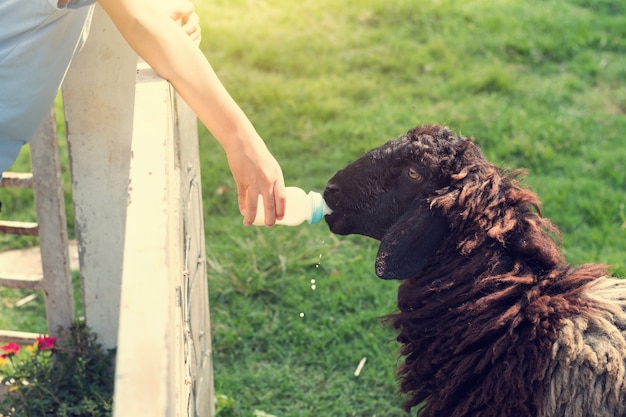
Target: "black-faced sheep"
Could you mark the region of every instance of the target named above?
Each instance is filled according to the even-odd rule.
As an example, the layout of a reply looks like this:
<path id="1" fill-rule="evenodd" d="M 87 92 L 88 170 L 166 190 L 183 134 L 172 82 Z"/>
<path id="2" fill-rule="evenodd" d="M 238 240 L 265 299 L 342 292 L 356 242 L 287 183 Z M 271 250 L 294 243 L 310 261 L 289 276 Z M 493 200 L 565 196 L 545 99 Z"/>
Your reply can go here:
<path id="1" fill-rule="evenodd" d="M 575 268 L 567 264 L 554 240 L 559 232 L 551 222 L 542 216 L 537 195 L 519 185 L 520 172 L 508 172 L 487 161 L 473 140 L 457 135 L 445 127 L 430 125 L 415 128 L 399 138 L 369 152 L 339 172 L 329 181 L 324 196 L 333 213 L 325 217 L 331 231 L 338 234 L 361 234 L 381 241 L 374 267 L 379 278 L 403 280 L 398 291 L 398 312 L 388 317 L 397 331 L 404 361 L 399 367 L 400 391 L 407 394 L 406 411 L 421 404 L 419 414 L 425 417 L 518 417 L 625 417 L 626 409 L 626 280 L 609 278 L 605 266 L 588 264 Z"/>

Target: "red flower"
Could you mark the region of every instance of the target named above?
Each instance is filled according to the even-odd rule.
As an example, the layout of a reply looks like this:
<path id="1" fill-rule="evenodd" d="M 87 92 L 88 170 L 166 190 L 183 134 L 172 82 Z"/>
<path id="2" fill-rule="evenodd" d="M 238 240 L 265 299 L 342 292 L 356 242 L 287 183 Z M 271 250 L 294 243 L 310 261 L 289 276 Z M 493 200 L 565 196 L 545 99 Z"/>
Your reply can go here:
<path id="1" fill-rule="evenodd" d="M 53 348 L 55 343 L 57 339 L 56 337 L 51 337 L 44 335 L 37 337 L 37 345 L 39 350 L 48 350 Z"/>
<path id="2" fill-rule="evenodd" d="M 6 345 L 2 346 L 1 349 L 6 353 L 0 354 L 0 358 L 5 359 L 11 357 L 15 355 L 19 352 L 20 348 L 20 346 L 13 342 L 11 342 Z"/>

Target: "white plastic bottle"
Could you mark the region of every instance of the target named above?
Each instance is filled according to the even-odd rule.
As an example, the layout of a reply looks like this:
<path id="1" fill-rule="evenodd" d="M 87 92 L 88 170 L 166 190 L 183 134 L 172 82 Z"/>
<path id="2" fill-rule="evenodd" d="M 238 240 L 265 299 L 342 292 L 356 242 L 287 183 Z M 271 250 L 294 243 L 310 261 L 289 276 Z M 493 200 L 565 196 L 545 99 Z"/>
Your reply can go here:
<path id="1" fill-rule="evenodd" d="M 316 223 L 322 220 L 324 215 L 332 213 L 325 203 L 321 194 L 313 191 L 307 193 L 303 190 L 297 187 L 286 187 L 286 202 L 285 215 L 282 220 L 277 220 L 275 224 L 290 226 L 294 226 L 299 225 L 306 221 L 310 224 Z M 256 218 L 252 224 L 259 226 L 265 224 L 263 197 L 259 196 Z"/>

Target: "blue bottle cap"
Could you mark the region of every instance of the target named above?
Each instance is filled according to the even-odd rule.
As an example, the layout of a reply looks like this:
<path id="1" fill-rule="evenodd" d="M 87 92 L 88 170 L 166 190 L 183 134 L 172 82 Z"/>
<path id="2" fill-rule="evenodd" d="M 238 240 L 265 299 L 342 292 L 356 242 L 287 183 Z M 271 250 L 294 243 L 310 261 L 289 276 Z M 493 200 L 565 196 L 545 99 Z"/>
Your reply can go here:
<path id="1" fill-rule="evenodd" d="M 310 191 L 309 195 L 311 198 L 312 209 L 311 212 L 311 217 L 308 221 L 309 224 L 313 224 L 321 221 L 325 213 L 325 203 L 323 199 L 321 194 L 316 192 Z"/>

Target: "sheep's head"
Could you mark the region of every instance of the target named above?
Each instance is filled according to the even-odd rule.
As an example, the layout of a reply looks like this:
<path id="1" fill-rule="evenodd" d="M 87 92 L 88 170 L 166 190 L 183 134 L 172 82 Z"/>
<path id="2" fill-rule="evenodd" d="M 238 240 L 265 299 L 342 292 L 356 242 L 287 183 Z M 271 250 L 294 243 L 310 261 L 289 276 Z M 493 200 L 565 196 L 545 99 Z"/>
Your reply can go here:
<path id="1" fill-rule="evenodd" d="M 376 274 L 382 278 L 404 279 L 414 276 L 422 270 L 437 253 L 447 238 L 446 247 L 466 256 L 487 241 L 502 245 L 510 243 L 510 232 L 522 223 L 529 224 L 534 223 L 535 229 L 551 228 L 540 218 L 539 202 L 534 194 L 517 186 L 516 173 L 508 174 L 487 161 L 473 140 L 455 134 L 448 128 L 436 125 L 418 126 L 402 136 L 368 152 L 339 172 L 328 183 L 323 197 L 333 212 L 326 220 L 332 232 L 343 235 L 361 234 L 381 241 L 376 262 Z M 540 251 L 545 239 L 533 242 L 529 235 L 514 244 L 516 251 Z"/>

